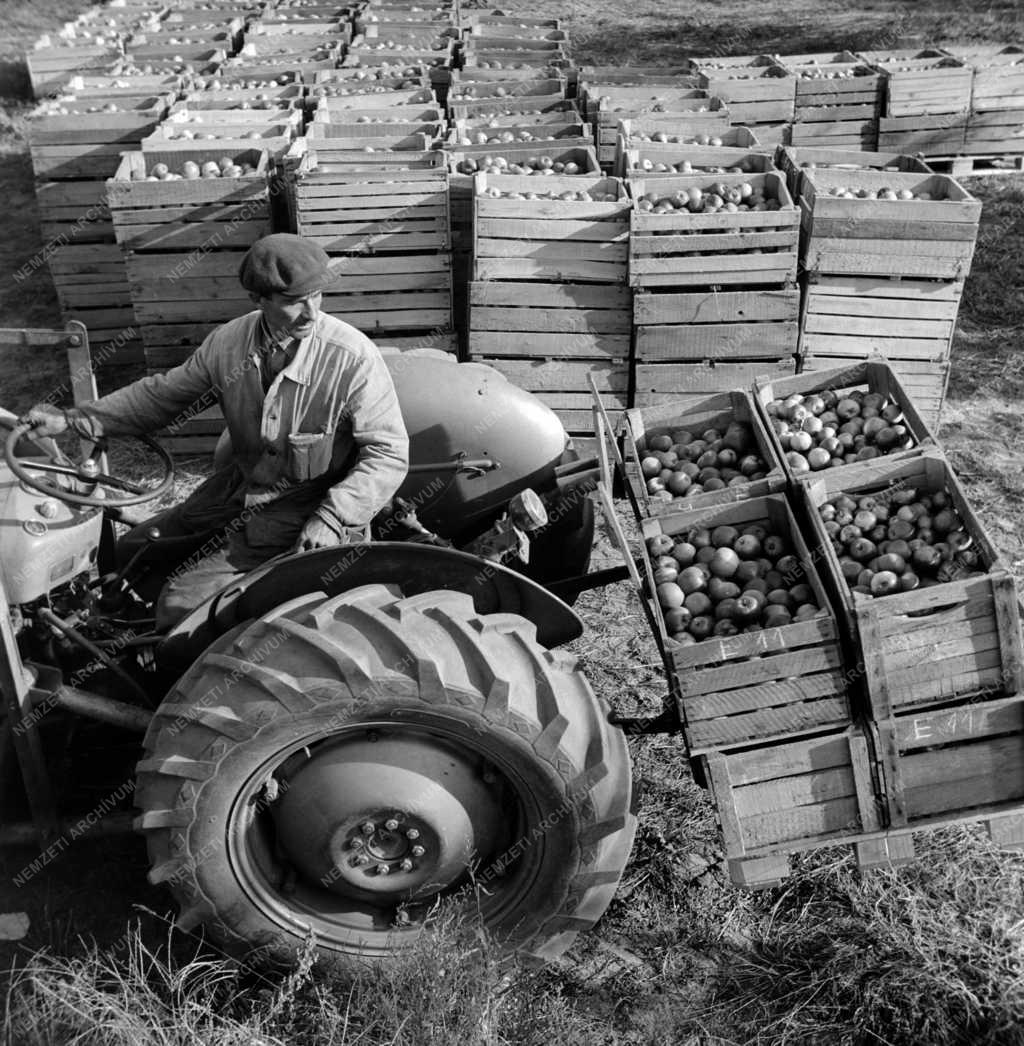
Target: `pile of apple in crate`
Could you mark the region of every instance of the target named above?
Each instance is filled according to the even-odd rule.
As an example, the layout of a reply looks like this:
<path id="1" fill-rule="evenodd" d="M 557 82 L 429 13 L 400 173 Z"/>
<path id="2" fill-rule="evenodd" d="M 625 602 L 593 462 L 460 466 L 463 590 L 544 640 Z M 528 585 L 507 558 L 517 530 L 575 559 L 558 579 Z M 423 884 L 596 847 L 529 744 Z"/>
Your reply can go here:
<path id="1" fill-rule="evenodd" d="M 642 474 L 631 490 L 644 538 L 641 595 L 660 648 L 695 773 L 708 784 L 716 804 L 733 879 L 751 886 L 773 885 L 787 874 L 790 854 L 828 844 L 851 844 L 861 868 L 912 859 L 912 831 L 953 823 L 983 820 L 1001 846 L 1024 847 L 1024 654 L 1015 584 L 981 525 L 939 444 L 893 369 L 878 360 L 752 383 L 746 389 L 627 411 L 626 447 Z"/>

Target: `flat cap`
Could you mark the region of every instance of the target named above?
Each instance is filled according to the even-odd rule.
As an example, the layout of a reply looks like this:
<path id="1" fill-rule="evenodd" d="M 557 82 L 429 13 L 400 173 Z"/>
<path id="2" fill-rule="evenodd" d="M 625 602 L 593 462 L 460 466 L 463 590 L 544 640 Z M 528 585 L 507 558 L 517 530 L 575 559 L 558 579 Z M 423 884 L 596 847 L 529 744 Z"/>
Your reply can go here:
<path id="1" fill-rule="evenodd" d="M 278 293 L 299 297 L 324 289 L 333 279 L 327 254 L 320 246 L 297 235 L 286 233 L 275 233 L 258 240 L 245 255 L 239 270 L 239 279 L 244 289 L 262 296 Z"/>

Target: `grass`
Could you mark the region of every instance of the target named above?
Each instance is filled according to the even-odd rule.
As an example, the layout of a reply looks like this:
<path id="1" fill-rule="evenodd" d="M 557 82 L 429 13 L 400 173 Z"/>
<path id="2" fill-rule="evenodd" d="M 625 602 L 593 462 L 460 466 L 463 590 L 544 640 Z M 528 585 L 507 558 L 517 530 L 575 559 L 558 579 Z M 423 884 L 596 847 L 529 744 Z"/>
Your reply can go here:
<path id="1" fill-rule="evenodd" d="M 712 804 L 692 779 L 675 737 L 631 739 L 642 829 L 616 899 L 595 931 L 583 936 L 562 961 L 540 970 L 501 961 L 470 924 L 444 920 L 414 953 L 392 966 L 326 972 L 303 963 L 290 978 L 263 980 L 188 938 L 168 938 L 164 917 L 133 915 L 133 903 L 155 908 L 166 896 L 145 884 L 145 848 L 139 839 L 79 844 L 20 891 L 11 881 L 35 851 L 0 853 L 0 911 L 28 911 L 33 927 L 22 945 L 3 943 L 0 955 L 11 970 L 2 1046 L 192 1046 L 356 1046 L 460 1044 L 591 1046 L 1018 1046 L 1024 1043 L 1024 857 L 996 852 L 979 827 L 956 827 L 917 836 L 918 862 L 892 871 L 859 875 L 847 850 L 829 849 L 801 858 L 783 889 L 748 895 L 729 886 Z M 720 0 L 698 5 L 637 0 L 627 6 L 610 0 L 512 0 L 505 9 L 565 18 L 581 62 L 646 63 L 703 53 L 790 52 L 954 42 L 1023 42 L 1024 9 L 1013 0 L 967 5 L 947 0 L 766 0 L 756 5 Z M 981 235 L 961 310 L 941 439 L 988 531 L 1019 579 L 1024 573 L 1024 442 L 1022 341 L 1024 337 L 1024 177 L 972 181 L 969 188 L 984 201 Z M 27 106 L 18 48 L 85 5 L 79 0 L 8 1 L 0 47 L 0 190 L 7 205 L 0 247 L 0 322 L 10 325 L 55 325 L 57 304 L 45 268 L 20 283 L 12 275 L 40 249 L 24 129 Z M 587 633 L 574 645 L 595 688 L 625 713 L 656 712 L 666 689 L 659 658 L 634 593 L 622 583 L 580 598 Z M 14 351 L 0 365 L 4 407 L 20 410 L 64 380 L 58 355 Z M 202 478 L 205 462 L 185 461 L 179 497 Z M 595 568 L 618 561 L 614 547 L 603 532 L 596 547 Z M 131 455 L 118 464 L 126 470 L 146 467 Z"/>

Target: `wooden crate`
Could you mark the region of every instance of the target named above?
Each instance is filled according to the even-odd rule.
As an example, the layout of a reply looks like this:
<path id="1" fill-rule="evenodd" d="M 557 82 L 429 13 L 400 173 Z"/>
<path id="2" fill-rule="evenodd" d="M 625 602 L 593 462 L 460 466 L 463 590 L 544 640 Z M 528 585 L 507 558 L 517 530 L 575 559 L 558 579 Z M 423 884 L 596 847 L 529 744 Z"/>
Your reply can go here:
<path id="1" fill-rule="evenodd" d="M 402 76 L 384 77 L 371 81 L 327 80 L 316 83 L 309 87 L 306 106 L 313 108 L 323 98 L 348 97 L 352 95 L 359 95 L 372 100 L 374 95 L 393 92 L 420 91 L 432 91 L 432 86 L 428 77 L 424 76 L 412 78 Z"/>
<path id="2" fill-rule="evenodd" d="M 765 56 L 754 56 L 743 60 L 742 64 L 731 64 L 729 59 L 716 57 L 712 60 L 697 59 L 697 67 L 701 85 L 709 94 L 720 98 L 729 107 L 733 122 L 747 125 L 793 121 L 796 93 L 796 78 L 784 66 Z"/>
<path id="3" fill-rule="evenodd" d="M 115 177 L 107 182 L 107 197 L 118 242 L 132 251 L 180 252 L 181 256 L 197 250 L 245 249 L 270 230 L 267 177 L 267 155 L 265 151 L 246 148 L 231 155 L 234 161 L 254 164 L 255 173 L 238 177 L 169 181 L 147 181 L 146 177 L 156 164 L 165 163 L 174 170 L 190 160 L 198 164 L 219 160 L 224 153 L 218 149 L 188 149 L 125 153 Z"/>
<path id="4" fill-rule="evenodd" d="M 899 864 L 898 849 L 883 828 L 884 806 L 876 774 L 873 748 L 864 730 L 856 725 L 843 730 L 793 742 L 702 756 L 700 764 L 718 813 L 730 876 L 734 884 L 756 889 L 778 886 L 789 874 L 789 854 L 841 843 L 856 845 L 859 867 Z"/>
<path id="5" fill-rule="evenodd" d="M 630 347 L 630 296 L 627 288 L 588 283 L 518 282 L 494 280 L 469 284 L 469 321 L 468 354 L 472 359 L 502 357 L 535 363 L 542 360 L 565 365 L 550 368 L 549 375 L 561 384 L 547 386 L 548 390 L 584 394 L 589 390 L 584 376 L 568 384 L 566 379 L 571 373 L 578 377 L 584 372 L 567 366 L 571 363 L 596 360 L 613 367 L 617 375 L 626 369 L 620 363 L 628 359 Z M 619 406 L 625 406 L 626 382 L 617 380 L 614 391 L 623 398 Z"/>
<path id="6" fill-rule="evenodd" d="M 787 479 L 780 460 L 749 392 L 739 389 L 720 393 L 686 404 L 666 403 L 659 406 L 626 410 L 624 421 L 624 445 L 627 474 L 642 513 L 646 516 L 662 515 L 682 509 L 688 510 L 780 492 L 785 489 Z M 749 428 L 753 446 L 766 465 L 764 478 L 728 485 L 722 490 L 680 495 L 668 500 L 651 497 L 642 474 L 641 463 L 649 452 L 650 441 L 657 436 L 670 436 L 683 430 L 699 434 L 710 428 L 724 430 L 735 421 Z"/>
<path id="7" fill-rule="evenodd" d="M 380 92 L 366 91 L 354 91 L 348 94 L 319 98 L 315 118 L 324 122 L 340 122 L 338 118 L 347 119 L 350 112 L 363 112 L 371 110 L 397 109 L 396 118 L 402 118 L 401 110 L 405 107 L 418 107 L 416 111 L 437 106 L 437 101 L 433 89 L 428 87 L 401 90 L 389 90 Z"/>
<path id="8" fill-rule="evenodd" d="M 637 291 L 634 299 L 635 357 L 638 362 L 701 362 L 737 360 L 773 359 L 795 354 L 798 348 L 800 293 L 796 288 L 783 290 L 694 291 L 690 292 Z"/>
<path id="9" fill-rule="evenodd" d="M 965 59 L 973 68 L 974 73 L 971 106 L 972 114 L 1009 110 L 1021 110 L 1024 105 L 1024 56 L 1019 49 L 1007 48 L 997 54 L 974 57 L 956 54 Z"/>
<path id="10" fill-rule="evenodd" d="M 797 77 L 794 117 L 790 132 L 790 144 L 794 146 L 815 146 L 874 150 L 877 146 L 878 126 L 884 99 L 884 81 L 881 73 L 854 59 L 848 62 L 822 62 L 811 64 L 785 62 L 786 67 Z"/>
<path id="11" fill-rule="evenodd" d="M 892 151 L 925 156 L 947 156 L 963 152 L 969 117 L 966 112 L 946 115 L 907 117 L 880 117 L 878 147 L 880 151 Z"/>
<path id="12" fill-rule="evenodd" d="M 448 199 L 448 176 L 444 168 L 409 171 L 399 180 L 392 171 L 382 175 L 371 172 L 352 172 L 329 163 L 322 163 L 316 154 L 304 157 L 296 173 L 294 187 L 298 233 L 323 247 L 330 255 L 355 254 L 410 253 L 427 250 L 444 251 L 450 249 Z"/>
<path id="13" fill-rule="evenodd" d="M 236 109 L 264 111 L 285 110 L 302 107 L 305 89 L 302 84 L 294 83 L 264 90 L 233 86 L 196 91 L 186 94 L 182 100 L 185 106 L 196 109 Z"/>
<path id="14" fill-rule="evenodd" d="M 39 216 L 42 243 L 114 243 L 114 231 L 106 196 L 105 182 L 100 180 L 68 181 L 40 182 L 36 184 L 36 204 Z"/>
<path id="15" fill-rule="evenodd" d="M 499 127 L 540 125 L 579 119 L 580 113 L 574 101 L 562 98 L 531 108 L 516 104 L 506 105 L 507 99 L 486 101 L 469 104 L 454 104 L 450 106 L 451 120 L 478 121 L 486 121 L 488 126 Z"/>
<path id="16" fill-rule="evenodd" d="M 251 124 L 254 130 L 263 126 L 285 124 L 289 126 L 293 136 L 301 131 L 303 114 L 301 109 L 291 108 L 245 109 L 238 107 L 223 109 L 209 108 L 181 101 L 173 104 L 167 115 L 166 124 L 203 132 L 208 127 L 215 132 L 218 125 L 226 126 Z"/>
<path id="17" fill-rule="evenodd" d="M 567 147 L 587 148 L 593 146 L 592 133 L 589 124 L 572 121 L 501 127 L 489 127 L 484 121 L 458 120 L 449 128 L 445 143 L 446 150 L 455 150 L 472 156 L 498 153 L 503 148 L 549 142 L 556 142 Z"/>
<path id="18" fill-rule="evenodd" d="M 550 176 L 496 175 L 476 174 L 473 220 L 474 279 L 479 280 L 528 280 L 617 284 L 626 282 L 629 201 L 620 180 L 589 176 Z M 593 201 L 494 198 L 488 191 L 554 193 L 587 191 L 596 194 L 615 194 L 615 201 Z"/>
<path id="19" fill-rule="evenodd" d="M 674 133 L 721 135 L 731 126 L 731 113 L 719 99 L 698 88 L 653 88 L 648 87 L 636 98 L 624 97 L 623 92 L 630 89 L 613 87 L 603 84 L 593 84 L 594 94 L 587 94 L 587 115 L 594 127 L 599 159 L 602 163 L 612 165 L 615 161 L 621 122 L 628 120 L 635 126 L 641 120 L 645 126 L 655 126 L 663 121 L 666 131 L 671 127 Z"/>
<path id="20" fill-rule="evenodd" d="M 159 147 L 160 142 L 166 143 L 168 147 L 173 148 L 184 145 L 194 148 L 208 141 L 234 140 L 241 139 L 251 142 L 250 148 L 270 149 L 278 147 L 278 142 L 283 140 L 286 149 L 294 139 L 297 125 L 294 121 L 266 122 L 243 122 L 206 124 L 198 129 L 182 124 L 178 119 L 162 122 L 141 144 L 144 152 Z M 212 149 L 220 146 L 207 146 Z"/>
<path id="21" fill-rule="evenodd" d="M 872 717 L 880 724 L 889 723 L 894 715 L 948 704 L 1013 696 L 1024 690 L 1024 662 L 1018 602 L 1013 576 L 1005 568 L 942 453 L 930 448 L 917 456 L 894 460 L 882 458 L 823 472 L 798 486 L 836 605 L 856 640 Z M 974 542 L 971 546 L 981 558 L 979 575 L 875 598 L 853 592 L 844 580 L 837 553 L 821 522 L 818 507 L 837 495 L 890 497 L 889 491 L 946 492 Z"/>
<path id="22" fill-rule="evenodd" d="M 894 450 L 884 456 L 891 461 L 919 456 L 926 447 L 934 448 L 938 445 L 932 430 L 889 362 L 878 357 L 834 366 L 825 370 L 804 372 L 793 377 L 754 382 L 753 398 L 776 456 L 780 460 L 787 479 L 792 483 L 798 479 L 789 465 L 782 445 L 768 410 L 768 404 L 797 393 L 806 396 L 828 390 L 842 395 L 856 389 L 883 395 L 899 406 L 904 424 L 914 440 L 914 446 L 905 450 Z M 855 466 L 841 465 L 828 470 L 837 474 Z"/>
<path id="23" fill-rule="evenodd" d="M 878 724 L 878 748 L 890 824 L 913 828 L 922 824 L 982 817 L 990 822 L 993 837 L 999 844 L 1019 849 L 1024 838 L 1024 726 L 1024 692 L 1009 697 L 893 716 L 891 720 Z M 1015 819 L 1004 816 L 1016 812 Z"/>
<path id="24" fill-rule="evenodd" d="M 566 81 L 564 77 L 500 81 L 479 81 L 459 80 L 451 85 L 448 95 L 449 104 L 477 101 L 493 98 L 529 99 L 535 97 L 566 97 Z"/>
<path id="25" fill-rule="evenodd" d="M 711 182 L 711 175 L 679 175 L 659 179 L 649 184 L 644 180 L 633 181 L 630 186 L 634 206 L 630 216 L 630 248 L 629 277 L 631 285 L 638 288 L 716 286 L 783 286 L 795 282 L 800 218 L 779 172 L 756 175 L 716 174 L 714 184 L 737 186 L 745 183 L 764 191 L 766 197 L 779 202 L 778 210 L 696 213 L 683 210 L 664 214 L 646 213 L 638 208 L 646 192 L 653 191 L 659 198 L 692 188 L 705 189 Z"/>
<path id="26" fill-rule="evenodd" d="M 121 153 L 131 148 L 153 131 L 166 114 L 173 95 L 122 96 L 115 94 L 80 100 L 67 98 L 45 103 L 34 113 L 29 126 L 30 147 L 34 174 L 37 180 L 78 179 L 103 179 L 111 176 L 117 169 Z M 116 112 L 102 111 L 107 104 L 118 106 Z"/>
<path id="27" fill-rule="evenodd" d="M 634 363 L 634 406 L 645 407 L 669 403 L 685 405 L 713 394 L 739 389 L 749 389 L 756 380 L 768 381 L 791 376 L 796 372 L 796 362 L 791 356 L 786 358 L 728 362 L 711 365 L 699 362 Z"/>
<path id="28" fill-rule="evenodd" d="M 495 81 L 530 81 L 538 79 L 557 79 L 566 78 L 569 71 L 561 69 L 556 66 L 546 66 L 527 63 L 517 63 L 509 68 L 498 62 L 495 68 L 489 63 L 470 65 L 461 70 L 453 70 L 451 76 L 452 85 L 467 83 L 472 84 L 491 83 Z"/>
<path id="29" fill-rule="evenodd" d="M 308 148 L 320 153 L 367 154 L 359 159 L 363 163 L 375 163 L 375 158 L 372 154 L 383 152 L 388 154 L 407 151 L 417 153 L 426 153 L 432 149 L 436 139 L 427 133 L 417 132 L 406 134 L 379 134 L 375 136 L 335 136 L 332 132 L 333 125 L 322 122 L 310 124 L 307 131 Z"/>
<path id="30" fill-rule="evenodd" d="M 813 276 L 808 278 L 805 291 L 800 347 L 801 355 L 822 359 L 830 356 L 866 358 L 875 352 L 895 360 L 914 360 L 941 365 L 949 359 L 957 314 L 964 287 L 963 281 L 902 279 L 898 280 L 874 277 Z"/>
<path id="31" fill-rule="evenodd" d="M 617 153 L 614 168 L 618 176 L 637 178 L 655 184 L 659 178 L 670 177 L 680 174 L 707 173 L 738 173 L 763 174 L 777 170 L 770 154 L 775 152 L 775 146 L 769 147 L 764 151 L 754 151 L 744 148 L 707 148 L 683 146 L 651 146 L 634 149 L 623 149 L 624 140 L 620 138 L 620 148 Z"/>
<path id="32" fill-rule="evenodd" d="M 779 148 L 776 153 L 776 164 L 786 174 L 788 188 L 795 202 L 799 202 L 803 195 L 803 170 L 880 170 L 892 173 L 912 173 L 929 174 L 933 171 L 922 159 L 902 154 L 808 146 L 790 146 Z"/>
<path id="33" fill-rule="evenodd" d="M 879 62 L 874 66 L 883 74 L 885 90 L 885 116 L 894 118 L 957 113 L 965 113 L 970 110 L 973 71 L 964 61 L 947 56 Z"/>
<path id="34" fill-rule="evenodd" d="M 804 171 L 801 211 L 804 240 L 803 258 L 806 271 L 813 274 L 963 279 L 970 269 L 982 205 L 955 181 L 944 175 L 896 174 L 872 171 L 822 171 Z M 930 194 L 931 199 L 893 200 L 842 198 L 830 194 L 841 188 L 873 194 L 882 189 Z"/>
<path id="35" fill-rule="evenodd" d="M 111 70 L 121 57 L 120 47 L 104 45 L 37 47 L 26 53 L 26 62 L 33 95 L 36 99 L 42 99 L 61 89 L 71 75 L 87 70 L 99 73 Z"/>
<path id="36" fill-rule="evenodd" d="M 419 64 L 433 68 L 439 66 L 449 68 L 452 64 L 454 49 L 453 42 L 449 41 L 443 49 L 419 48 L 409 45 L 397 45 L 392 48 L 386 48 L 384 43 L 373 44 L 370 40 L 361 45 L 354 40 L 347 48 L 342 64 L 349 66 L 370 66 L 384 64 L 391 64 L 396 57 L 403 62 L 410 65 Z"/>
<path id="37" fill-rule="evenodd" d="M 641 594 L 649 603 L 671 688 L 678 707 L 690 756 L 849 726 L 853 718 L 838 625 L 812 556 L 783 494 L 770 494 L 742 500 L 675 511 L 641 521 L 647 591 Z M 819 612 L 810 618 L 781 626 L 728 636 L 717 636 L 685 646 L 666 631 L 663 614 L 656 601 L 653 568 L 646 542 L 657 535 L 683 536 L 693 528 L 712 530 L 721 524 L 741 528 L 758 524 L 784 539 L 801 566 L 801 575 L 813 591 Z"/>
<path id="38" fill-rule="evenodd" d="M 887 358 L 889 363 L 919 415 L 933 431 L 937 431 L 948 382 L 950 367 L 949 362 L 936 362 L 928 360 L 906 360 Z M 852 366 L 864 361 L 864 355 L 845 357 L 807 354 L 800 357 L 799 362 L 801 373 L 813 373 L 837 367 Z"/>
<path id="39" fill-rule="evenodd" d="M 1024 107 L 999 111 L 984 111 L 972 112 L 968 119 L 964 137 L 963 151 L 970 154 L 1006 156 L 1024 154 Z"/>

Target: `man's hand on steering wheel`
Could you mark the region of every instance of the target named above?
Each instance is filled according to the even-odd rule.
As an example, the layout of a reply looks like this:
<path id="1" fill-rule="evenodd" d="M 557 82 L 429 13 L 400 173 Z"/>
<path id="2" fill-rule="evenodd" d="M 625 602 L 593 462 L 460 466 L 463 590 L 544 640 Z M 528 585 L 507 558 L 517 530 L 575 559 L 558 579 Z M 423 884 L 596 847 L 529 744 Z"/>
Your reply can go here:
<path id="1" fill-rule="evenodd" d="M 20 423 L 30 425 L 32 430 L 30 434 L 33 438 L 55 437 L 67 431 L 70 426 L 68 412 L 55 407 L 47 403 L 41 403 L 33 407 L 19 419 Z"/>

